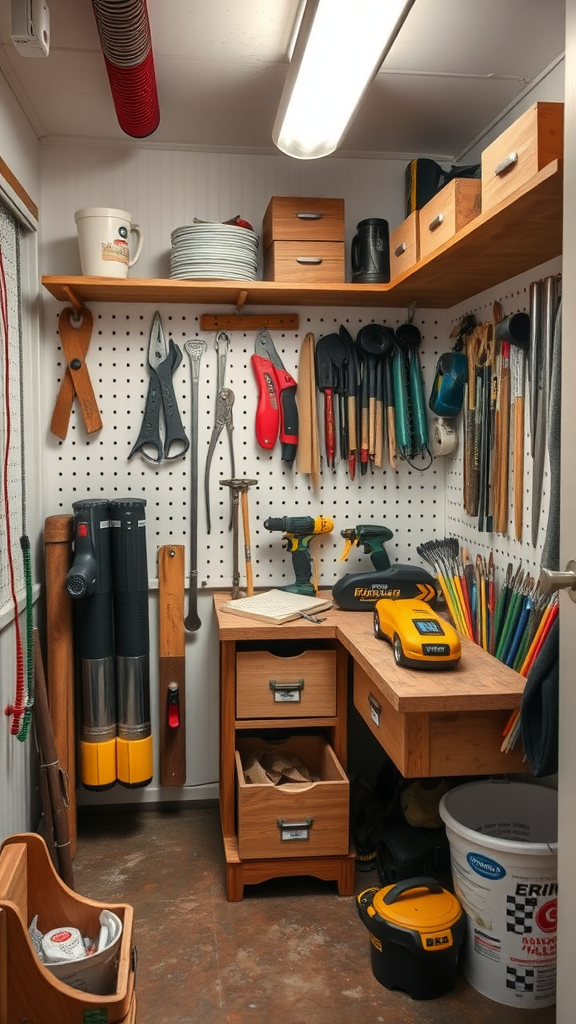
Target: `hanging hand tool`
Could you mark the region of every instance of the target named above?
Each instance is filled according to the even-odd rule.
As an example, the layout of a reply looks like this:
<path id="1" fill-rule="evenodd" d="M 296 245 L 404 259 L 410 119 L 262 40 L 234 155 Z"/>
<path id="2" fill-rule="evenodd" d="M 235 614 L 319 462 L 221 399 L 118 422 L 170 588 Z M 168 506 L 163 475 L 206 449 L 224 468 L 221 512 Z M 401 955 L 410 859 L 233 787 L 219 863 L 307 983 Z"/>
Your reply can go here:
<path id="1" fill-rule="evenodd" d="M 297 459 L 298 471 L 309 475 L 314 490 L 319 483 L 320 463 L 316 392 L 315 353 L 314 335 L 308 332 L 301 347 L 298 371 L 298 404 L 300 423 Z"/>
<path id="2" fill-rule="evenodd" d="M 172 339 L 167 343 L 164 335 L 160 314 L 156 312 L 151 326 L 148 349 L 148 363 L 150 370 L 150 380 L 140 432 L 128 458 L 138 453 L 150 462 L 159 463 L 164 459 L 171 460 L 184 456 L 189 446 L 179 413 L 173 385 L 173 376 L 182 360 L 182 352 Z M 164 417 L 164 438 L 161 437 L 160 422 L 160 412 L 161 406 Z"/>
<path id="3" fill-rule="evenodd" d="M 296 382 L 286 369 L 267 330 L 259 330 L 255 342 L 255 350 L 251 360 L 258 386 L 259 395 L 256 419 L 256 438 L 261 447 L 273 448 L 279 433 L 281 444 L 281 459 L 291 466 L 296 456 L 298 441 L 298 412 L 296 402 Z"/>
<path id="4" fill-rule="evenodd" d="M 185 573 L 183 545 L 166 545 L 158 549 L 159 632 L 158 637 L 159 669 L 159 738 L 160 742 L 159 773 L 159 786 L 184 786 L 186 779 L 185 665 L 184 588 Z"/>
<path id="5" fill-rule="evenodd" d="M 257 484 L 257 480 L 245 478 L 235 478 L 220 481 L 220 487 L 229 486 L 232 511 L 233 533 L 233 569 L 232 590 L 231 594 L 232 600 L 237 600 L 240 596 L 239 585 L 240 581 L 238 547 L 238 510 L 240 502 L 240 495 L 247 491 L 249 487 Z M 246 560 L 247 570 L 250 574 L 249 587 L 252 587 L 251 566 L 251 555 L 248 559 L 248 550 Z M 247 522 L 247 506 L 246 502 L 243 506 L 243 515 L 246 515 L 245 524 L 245 537 L 247 534 L 246 528 Z"/>
<path id="6" fill-rule="evenodd" d="M 217 395 L 216 402 L 215 423 L 210 443 L 205 466 L 205 494 L 207 533 L 210 534 L 211 528 L 209 488 L 209 477 L 212 458 L 220 434 L 225 425 L 227 431 L 229 447 L 232 477 L 235 477 L 235 462 L 233 442 L 233 423 L 232 412 L 234 401 L 234 393 L 229 389 L 225 388 L 226 366 L 227 358 L 230 345 L 230 336 L 224 331 L 219 331 L 215 340 L 215 347 L 217 355 Z M 232 520 L 230 516 L 229 529 L 232 529 Z"/>
<path id="7" fill-rule="evenodd" d="M 83 307 L 79 316 L 70 306 L 61 311 L 59 319 L 59 336 L 67 365 L 65 375 L 62 381 L 51 421 L 51 432 L 63 440 L 66 438 L 74 397 L 78 397 L 80 408 L 87 433 L 94 433 L 102 428 L 102 422 L 85 360 L 91 336 L 93 321 L 92 315 L 88 309 Z"/>
<path id="8" fill-rule="evenodd" d="M 230 346 L 230 336 L 224 331 L 219 331 L 215 340 L 215 346 L 217 354 L 217 393 L 220 394 L 221 389 L 225 388 L 226 384 L 226 368 L 227 358 Z M 228 399 L 230 406 L 230 412 L 225 424 L 228 436 L 230 457 L 232 476 L 235 476 L 235 462 L 233 442 L 233 432 L 234 428 L 233 424 L 231 407 L 235 398 L 231 390 Z"/>
<path id="9" fill-rule="evenodd" d="M 244 548 L 247 596 L 253 596 L 254 592 L 251 550 L 251 545 L 248 504 L 248 490 L 250 485 L 256 485 L 256 480 L 243 479 L 241 483 L 240 492 L 240 498 L 243 526 Z"/>
<path id="10" fill-rule="evenodd" d="M 376 420 L 378 363 L 389 354 L 395 344 L 394 332 L 390 328 L 380 324 L 369 323 L 359 331 L 357 337 L 357 342 L 364 354 L 364 384 L 362 393 L 363 419 L 364 426 L 362 442 L 361 462 L 366 463 L 366 435 L 365 427 L 366 419 L 365 406 L 368 399 L 368 459 L 372 466 L 375 462 L 376 447 L 381 448 L 381 438 L 377 440 L 376 433 Z M 383 400 L 382 383 L 379 389 Z"/>
<path id="11" fill-rule="evenodd" d="M 319 339 L 316 346 L 315 359 L 317 385 L 319 390 L 324 393 L 324 441 L 327 466 L 334 468 L 336 444 L 335 439 L 335 422 L 334 417 L 333 394 L 335 384 L 334 373 L 334 365 L 330 356 L 329 335 Z"/>
<path id="12" fill-rule="evenodd" d="M 542 492 L 549 422 L 549 405 L 552 359 L 557 300 L 556 277 L 550 276 L 543 281 L 542 342 L 539 367 L 537 369 L 537 380 L 532 379 L 532 385 L 536 384 L 537 389 L 536 416 L 536 431 L 533 466 L 533 472 L 531 538 L 533 547 L 537 546 L 542 499 Z"/>
<path id="13" fill-rule="evenodd" d="M 348 355 L 346 345 L 340 334 L 333 333 L 327 336 L 325 340 L 333 366 L 333 379 L 334 383 L 333 394 L 337 396 L 338 447 L 341 460 L 346 460 L 348 456 L 348 437 L 346 391 L 347 361 Z"/>
<path id="14" fill-rule="evenodd" d="M 340 337 L 346 347 L 346 359 L 345 363 L 346 377 L 345 387 L 346 395 L 346 408 L 348 439 L 348 463 L 350 479 L 354 480 L 358 453 L 357 396 L 361 371 L 357 348 L 351 336 L 345 327 L 341 325 L 339 331 Z"/>
<path id="15" fill-rule="evenodd" d="M 186 341 L 183 346 L 189 357 L 191 368 L 192 382 L 191 403 L 192 407 L 191 424 L 191 435 L 192 441 L 190 449 L 191 453 L 190 463 L 191 489 L 190 518 L 190 572 L 188 613 L 185 619 L 185 627 L 187 631 L 192 632 L 197 631 L 202 624 L 197 611 L 197 547 L 198 539 L 197 526 L 198 470 L 198 422 L 199 380 L 201 359 L 207 347 L 206 342 L 200 339 L 195 341 Z"/>
<path id="16" fill-rule="evenodd" d="M 234 401 L 234 393 L 229 389 L 222 387 L 218 390 L 215 422 L 206 459 L 204 484 L 205 488 L 206 519 L 207 533 L 210 534 L 211 528 L 209 485 L 209 476 L 213 454 L 220 434 L 226 425 L 230 441 L 231 469 L 235 475 L 235 464 L 231 433 L 233 429 L 232 422 L 232 412 Z M 230 529 L 232 524 L 230 521 Z"/>

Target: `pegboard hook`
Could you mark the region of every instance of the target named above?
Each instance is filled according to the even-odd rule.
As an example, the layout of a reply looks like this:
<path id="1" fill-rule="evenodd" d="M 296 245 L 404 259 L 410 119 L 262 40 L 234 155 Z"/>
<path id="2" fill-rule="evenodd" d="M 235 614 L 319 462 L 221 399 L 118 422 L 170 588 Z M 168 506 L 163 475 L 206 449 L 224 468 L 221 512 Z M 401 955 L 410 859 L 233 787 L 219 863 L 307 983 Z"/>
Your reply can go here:
<path id="1" fill-rule="evenodd" d="M 248 292 L 246 290 L 239 292 L 236 302 L 236 308 L 238 316 L 242 316 L 245 304 L 247 300 Z"/>
<path id="2" fill-rule="evenodd" d="M 413 321 L 416 308 L 416 301 L 414 301 L 409 304 L 406 316 L 408 325 L 413 323 Z"/>

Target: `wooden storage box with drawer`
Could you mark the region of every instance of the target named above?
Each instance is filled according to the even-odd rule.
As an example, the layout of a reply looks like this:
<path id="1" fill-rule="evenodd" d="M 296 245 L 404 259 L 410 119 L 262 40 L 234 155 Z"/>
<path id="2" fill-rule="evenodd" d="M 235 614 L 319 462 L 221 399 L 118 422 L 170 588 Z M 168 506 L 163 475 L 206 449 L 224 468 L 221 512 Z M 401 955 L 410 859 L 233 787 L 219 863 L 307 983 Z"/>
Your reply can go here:
<path id="1" fill-rule="evenodd" d="M 403 272 L 412 268 L 419 258 L 419 226 L 418 211 L 415 211 L 390 233 L 390 267 L 391 281 Z"/>
<path id="2" fill-rule="evenodd" d="M 533 105 L 492 143 L 481 154 L 482 211 L 486 211 L 498 204 L 518 188 L 525 184 L 539 171 L 553 161 L 563 157 L 564 119 L 564 103 L 540 102 Z"/>
<path id="3" fill-rule="evenodd" d="M 345 279 L 345 242 L 274 241 L 264 253 L 264 279 L 277 282 L 310 284 L 327 283 L 343 283 Z"/>
<path id="4" fill-rule="evenodd" d="M 239 651 L 236 655 L 236 715 L 238 719 L 275 719 L 301 717 L 332 717 L 336 715 L 336 650 L 309 650 L 292 657 L 281 657 L 268 651 Z"/>
<path id="5" fill-rule="evenodd" d="M 331 198 L 280 197 L 276 196 L 271 199 L 264 216 L 262 228 L 262 245 L 266 251 L 274 241 L 308 241 L 345 242 L 344 200 Z"/>
<path id="6" fill-rule="evenodd" d="M 236 753 L 238 836 L 238 851 L 241 859 L 290 858 L 346 855 L 349 850 L 349 781 L 332 748 L 322 735 L 295 735 L 280 743 L 269 744 L 257 737 L 238 736 Z M 251 784 L 246 782 L 242 765 L 248 754 L 256 750 L 280 752 L 286 750 L 296 755 L 311 772 L 320 776 L 320 781 L 311 783 L 289 783 L 279 786 L 272 784 Z"/>
<path id="7" fill-rule="evenodd" d="M 479 215 L 481 211 L 481 183 L 480 179 L 464 178 L 456 178 L 451 181 L 419 211 L 419 229 L 420 259 L 424 258 L 448 241 L 459 231 Z"/>

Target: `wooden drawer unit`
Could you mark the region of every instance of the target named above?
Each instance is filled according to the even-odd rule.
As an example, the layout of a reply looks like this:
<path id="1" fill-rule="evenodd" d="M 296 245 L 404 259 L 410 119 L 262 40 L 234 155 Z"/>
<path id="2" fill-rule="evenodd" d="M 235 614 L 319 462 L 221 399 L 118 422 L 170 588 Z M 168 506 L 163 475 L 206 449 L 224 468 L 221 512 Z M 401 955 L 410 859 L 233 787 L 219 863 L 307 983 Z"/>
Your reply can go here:
<path id="1" fill-rule="evenodd" d="M 266 251 L 274 241 L 310 241 L 345 242 L 344 200 L 331 198 L 279 197 L 272 197 L 265 213 L 262 228 L 262 245 Z"/>
<path id="2" fill-rule="evenodd" d="M 482 211 L 486 211 L 498 204 L 518 188 L 525 184 L 539 171 L 556 159 L 562 159 L 564 131 L 564 103 L 541 102 L 534 104 L 490 145 L 481 154 Z"/>
<path id="3" fill-rule="evenodd" d="M 523 751 L 520 744 L 510 753 L 501 752 L 502 732 L 510 716 L 509 710 L 493 709 L 475 711 L 406 713 L 396 710 L 362 668 L 355 664 L 354 673 L 354 705 L 372 733 L 405 778 L 432 777 L 444 775 L 453 776 L 469 774 L 495 774 L 523 770 Z"/>
<path id="4" fill-rule="evenodd" d="M 336 650 L 309 650 L 293 657 L 280 657 L 268 651 L 239 651 L 236 655 L 236 718 L 241 719 L 276 719 L 300 717 L 332 717 L 336 715 Z"/>
<path id="5" fill-rule="evenodd" d="M 481 181 L 477 179 L 457 178 L 448 183 L 442 190 L 419 211 L 419 235 L 421 259 L 429 255 L 449 240 L 459 231 L 479 215 L 481 211 Z"/>
<path id="6" fill-rule="evenodd" d="M 412 267 L 419 260 L 419 211 L 415 211 L 390 233 L 390 266 L 391 280 Z"/>
<path id="7" fill-rule="evenodd" d="M 345 242 L 309 241 L 274 241 L 264 252 L 264 279 L 277 282 L 310 284 L 327 283 L 343 283 L 345 279 Z"/>
<path id="8" fill-rule="evenodd" d="M 236 762 L 237 784 L 238 850 L 241 859 L 288 858 L 346 855 L 349 849 L 349 781 L 333 750 L 322 735 L 299 735 L 280 743 L 268 744 L 256 737 L 237 737 Z M 253 750 L 289 751 L 297 755 L 310 771 L 320 776 L 320 781 L 308 784 L 289 783 L 281 786 L 246 783 L 241 761 Z"/>

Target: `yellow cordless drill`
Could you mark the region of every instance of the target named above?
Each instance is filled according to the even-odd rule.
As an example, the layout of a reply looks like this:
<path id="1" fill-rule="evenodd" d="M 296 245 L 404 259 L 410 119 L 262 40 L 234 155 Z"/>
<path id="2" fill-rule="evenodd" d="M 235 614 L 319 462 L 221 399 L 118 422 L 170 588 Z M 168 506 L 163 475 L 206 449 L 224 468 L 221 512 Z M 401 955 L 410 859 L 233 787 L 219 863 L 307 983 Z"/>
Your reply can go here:
<path id="1" fill-rule="evenodd" d="M 311 581 L 312 575 L 312 559 L 309 549 L 310 542 L 317 535 L 331 532 L 334 527 L 333 521 L 330 517 L 320 516 L 315 517 L 292 517 L 268 518 L 264 523 L 264 528 L 272 532 L 283 532 L 284 547 L 291 552 L 293 566 L 295 574 L 295 583 L 278 589 L 305 595 L 313 595 L 317 594 L 317 589 Z"/>

